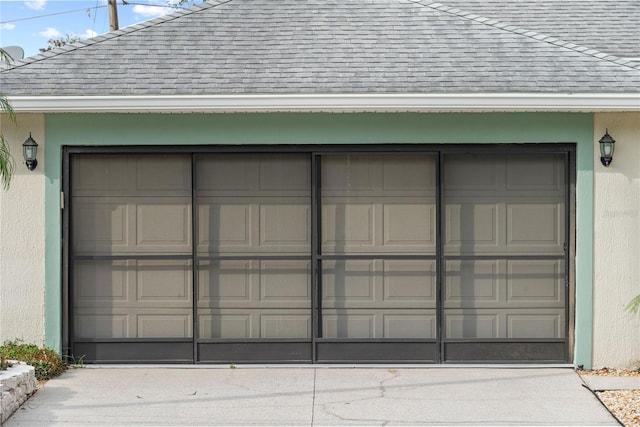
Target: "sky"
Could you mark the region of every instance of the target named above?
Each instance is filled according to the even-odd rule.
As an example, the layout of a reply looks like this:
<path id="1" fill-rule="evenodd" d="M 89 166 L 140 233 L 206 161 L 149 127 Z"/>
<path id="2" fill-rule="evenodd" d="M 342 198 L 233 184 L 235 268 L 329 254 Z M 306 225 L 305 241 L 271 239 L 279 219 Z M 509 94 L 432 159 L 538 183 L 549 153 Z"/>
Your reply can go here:
<path id="1" fill-rule="evenodd" d="M 105 0 L 0 0 L 0 47 L 19 46 L 24 49 L 26 57 L 38 54 L 40 48 L 48 47 L 48 40 L 54 38 L 63 38 L 68 34 L 72 36 L 78 36 L 83 39 L 95 36 L 109 31 L 109 18 Z M 175 10 L 167 6 L 172 0 L 127 0 L 128 5 L 124 5 L 122 0 L 118 0 L 118 21 L 121 28 L 170 13 Z"/>

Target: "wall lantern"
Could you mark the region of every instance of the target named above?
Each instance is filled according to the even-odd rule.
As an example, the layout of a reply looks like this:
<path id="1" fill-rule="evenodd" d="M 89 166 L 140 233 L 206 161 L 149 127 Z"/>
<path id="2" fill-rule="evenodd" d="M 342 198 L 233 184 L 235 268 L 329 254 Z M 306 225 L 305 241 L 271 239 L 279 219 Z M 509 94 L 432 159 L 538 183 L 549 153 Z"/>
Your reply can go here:
<path id="1" fill-rule="evenodd" d="M 599 140 L 601 157 L 601 161 L 604 166 L 607 167 L 609 166 L 613 158 L 614 150 L 614 145 L 615 141 L 608 133 L 608 129 L 606 129 L 605 135 Z"/>
<path id="2" fill-rule="evenodd" d="M 23 148 L 23 154 L 27 168 L 32 171 L 36 168 L 37 164 L 36 155 L 37 157 L 37 149 L 38 145 L 32 137 L 30 132 L 29 138 L 22 144 Z"/>

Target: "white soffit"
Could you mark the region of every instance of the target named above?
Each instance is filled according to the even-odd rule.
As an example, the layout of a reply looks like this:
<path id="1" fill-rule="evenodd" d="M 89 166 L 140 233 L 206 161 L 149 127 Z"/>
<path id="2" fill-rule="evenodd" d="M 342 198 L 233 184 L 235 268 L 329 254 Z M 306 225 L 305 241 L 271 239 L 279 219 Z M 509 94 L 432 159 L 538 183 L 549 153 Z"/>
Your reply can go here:
<path id="1" fill-rule="evenodd" d="M 640 111 L 640 93 L 591 94 L 540 94 L 536 93 L 468 94 L 341 94 L 238 95 L 102 96 L 13 96 L 8 99 L 16 112 L 224 112 L 482 112 L 486 111 L 497 112 L 525 111 L 558 112 Z"/>

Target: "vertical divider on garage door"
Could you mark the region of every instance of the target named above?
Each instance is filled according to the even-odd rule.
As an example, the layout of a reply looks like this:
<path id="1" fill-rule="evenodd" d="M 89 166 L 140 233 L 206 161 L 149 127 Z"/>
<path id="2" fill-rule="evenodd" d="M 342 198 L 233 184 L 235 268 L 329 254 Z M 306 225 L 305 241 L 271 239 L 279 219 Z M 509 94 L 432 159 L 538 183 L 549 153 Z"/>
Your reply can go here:
<path id="1" fill-rule="evenodd" d="M 311 293 L 312 315 L 312 346 L 311 351 L 312 361 L 316 361 L 318 357 L 317 346 L 318 338 L 322 336 L 321 310 L 322 292 L 319 262 L 321 226 L 319 219 L 321 218 L 320 206 L 320 197 L 319 184 L 321 181 L 321 156 L 314 151 L 311 155 L 311 261 L 311 279 L 312 289 Z"/>
<path id="2" fill-rule="evenodd" d="M 193 340 L 192 344 L 193 348 L 193 362 L 197 361 L 199 357 L 198 341 L 199 333 L 198 311 L 199 291 L 198 260 L 195 254 L 197 253 L 198 231 L 198 213 L 196 204 L 197 200 L 197 161 L 197 153 L 191 153 L 191 168 L 192 172 L 191 177 L 191 221 L 192 225 L 191 229 L 192 235 L 191 239 L 192 245 L 191 252 L 193 257 L 192 266 L 193 298 L 192 299 L 192 320 Z"/>
<path id="3" fill-rule="evenodd" d="M 443 228 L 444 209 L 442 185 L 443 181 L 443 163 L 444 155 L 442 151 L 439 151 L 437 160 L 436 183 L 437 216 L 436 223 L 436 244 L 437 266 L 436 277 L 437 285 L 436 292 L 437 310 L 436 314 L 437 326 L 436 336 L 438 344 L 438 363 L 443 363 L 444 347 L 444 339 L 443 341 L 444 331 L 443 325 L 444 317 L 443 307 L 444 301 L 444 295 L 442 283 L 444 282 L 444 263 L 442 238 L 444 227 Z"/>

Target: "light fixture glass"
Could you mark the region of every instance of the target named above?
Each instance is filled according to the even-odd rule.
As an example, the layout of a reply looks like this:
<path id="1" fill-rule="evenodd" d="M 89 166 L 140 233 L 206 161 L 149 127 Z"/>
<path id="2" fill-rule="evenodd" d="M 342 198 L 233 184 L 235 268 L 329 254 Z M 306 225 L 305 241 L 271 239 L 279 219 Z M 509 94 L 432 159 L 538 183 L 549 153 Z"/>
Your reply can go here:
<path id="1" fill-rule="evenodd" d="M 27 168 L 32 171 L 36 168 L 37 164 L 37 153 L 38 145 L 32 137 L 31 132 L 29 137 L 23 144 L 23 155 Z"/>
<path id="2" fill-rule="evenodd" d="M 606 129 L 605 135 L 599 140 L 601 157 L 601 162 L 605 167 L 609 166 L 613 158 L 615 141 L 608 133 L 608 129 Z"/>

